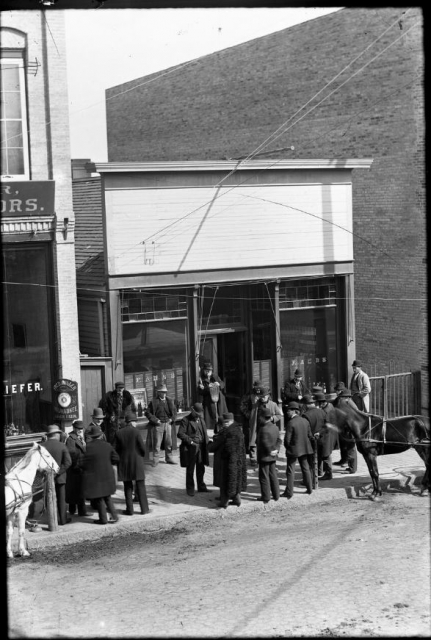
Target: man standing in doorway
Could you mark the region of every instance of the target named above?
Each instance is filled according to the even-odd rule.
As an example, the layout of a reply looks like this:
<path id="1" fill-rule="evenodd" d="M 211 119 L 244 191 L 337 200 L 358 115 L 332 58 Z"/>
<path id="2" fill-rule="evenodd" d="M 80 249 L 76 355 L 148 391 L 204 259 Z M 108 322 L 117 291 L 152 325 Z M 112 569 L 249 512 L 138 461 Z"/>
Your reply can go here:
<path id="1" fill-rule="evenodd" d="M 124 382 L 119 381 L 115 383 L 115 390 L 106 393 L 106 394 L 99 404 L 99 407 L 103 409 L 105 414 L 105 433 L 107 441 L 112 445 L 115 435 L 123 421 L 127 409 L 136 414 L 136 408 L 133 397 L 130 392 L 126 390 Z"/>
<path id="2" fill-rule="evenodd" d="M 168 464 L 176 464 L 172 455 L 172 427 L 175 423 L 177 412 L 175 405 L 172 399 L 167 396 L 167 388 L 165 384 L 160 384 L 156 390 L 157 395 L 149 404 L 145 414 L 149 421 L 147 443 L 153 453 L 153 466 L 157 466 L 159 460 L 163 437 L 164 439 L 165 461 Z"/>
<path id="3" fill-rule="evenodd" d="M 358 360 L 354 360 L 352 364 L 353 372 L 350 384 L 350 389 L 352 393 L 352 399 L 359 409 L 367 413 L 369 412 L 369 396 L 371 389 L 370 381 L 368 376 L 362 369 L 362 363 Z"/>

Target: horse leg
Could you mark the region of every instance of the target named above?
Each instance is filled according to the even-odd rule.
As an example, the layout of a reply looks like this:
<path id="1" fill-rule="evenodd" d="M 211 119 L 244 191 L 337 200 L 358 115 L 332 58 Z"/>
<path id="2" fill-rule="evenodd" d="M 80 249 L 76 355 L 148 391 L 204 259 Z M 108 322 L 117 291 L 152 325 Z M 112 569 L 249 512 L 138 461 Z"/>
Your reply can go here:
<path id="1" fill-rule="evenodd" d="M 428 448 L 423 446 L 417 446 L 419 447 L 414 447 L 418 454 L 425 464 L 425 473 L 423 477 L 421 482 L 421 486 L 420 495 L 422 495 L 426 490 L 431 491 L 429 470 L 430 464 L 430 453 Z"/>
<path id="2" fill-rule="evenodd" d="M 12 549 L 12 541 L 14 525 L 14 518 L 15 514 L 13 513 L 7 516 L 6 544 L 6 553 L 8 558 L 13 558 L 14 556 Z"/>
<path id="3" fill-rule="evenodd" d="M 27 557 L 31 555 L 27 550 L 25 544 L 25 525 L 28 512 L 29 504 L 25 505 L 27 506 L 22 507 L 18 512 L 18 553 L 23 557 Z"/>
<path id="4" fill-rule="evenodd" d="M 377 461 L 377 456 L 375 453 L 367 452 L 364 456 L 370 475 L 373 485 L 373 491 L 371 495 L 370 494 L 370 499 L 374 501 L 377 497 L 382 495 L 382 492 L 379 480 L 379 477 Z"/>

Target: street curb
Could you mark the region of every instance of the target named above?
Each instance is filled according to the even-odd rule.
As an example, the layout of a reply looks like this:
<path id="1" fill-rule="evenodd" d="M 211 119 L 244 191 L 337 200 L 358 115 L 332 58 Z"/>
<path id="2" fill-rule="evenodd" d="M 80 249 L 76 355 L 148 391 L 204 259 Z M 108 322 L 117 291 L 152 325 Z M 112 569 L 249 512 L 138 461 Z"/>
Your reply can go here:
<path id="1" fill-rule="evenodd" d="M 26 538 L 29 552 L 61 547 L 86 542 L 90 542 L 108 537 L 113 538 L 126 534 L 135 533 L 150 534 L 169 530 L 182 525 L 190 525 L 210 522 L 214 520 L 228 520 L 252 513 L 263 512 L 274 512 L 306 509 L 313 505 L 353 499 L 367 500 L 367 493 L 372 485 L 371 481 L 365 485 L 362 478 L 352 478 L 352 483 L 343 488 L 334 489 L 322 487 L 310 495 L 303 493 L 296 493 L 290 501 L 282 497 L 277 502 L 272 501 L 266 505 L 259 501 L 253 502 L 243 500 L 241 507 L 230 506 L 226 509 L 198 507 L 170 515 L 145 516 L 133 522 L 125 522 L 122 518 L 119 523 L 73 533 L 63 532 L 50 532 L 47 538 L 32 540 L 30 533 Z M 381 479 L 381 483 L 384 494 L 390 495 L 391 491 L 407 493 L 419 493 L 411 490 L 413 486 L 420 484 L 420 480 L 415 474 L 407 475 L 401 477 Z"/>

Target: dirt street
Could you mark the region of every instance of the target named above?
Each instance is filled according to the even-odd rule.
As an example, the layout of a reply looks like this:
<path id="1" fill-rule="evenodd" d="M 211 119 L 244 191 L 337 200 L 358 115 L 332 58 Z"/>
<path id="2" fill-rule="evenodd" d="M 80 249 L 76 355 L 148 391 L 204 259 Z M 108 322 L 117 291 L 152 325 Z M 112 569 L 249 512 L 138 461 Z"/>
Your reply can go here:
<path id="1" fill-rule="evenodd" d="M 8 569 L 9 638 L 98 637 L 186 637 L 397 636 L 430 636 L 430 588 L 429 499 L 401 493 L 385 494 L 381 503 L 373 503 L 366 498 L 300 506 L 292 499 L 287 510 L 275 504 L 264 511 L 240 514 L 238 509 L 230 508 L 222 519 L 154 534 L 128 534 L 122 537 L 35 553 L 29 560 L 17 559 L 10 561 Z"/>

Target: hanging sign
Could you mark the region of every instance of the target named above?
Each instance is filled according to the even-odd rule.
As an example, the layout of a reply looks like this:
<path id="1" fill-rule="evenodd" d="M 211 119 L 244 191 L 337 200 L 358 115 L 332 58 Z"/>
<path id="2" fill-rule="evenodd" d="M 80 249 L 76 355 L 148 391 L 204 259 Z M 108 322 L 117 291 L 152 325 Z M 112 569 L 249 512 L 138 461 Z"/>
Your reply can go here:
<path id="1" fill-rule="evenodd" d="M 53 387 L 54 393 L 54 419 L 73 420 L 79 418 L 78 395 L 78 383 L 67 379 L 61 379 L 55 383 Z"/>

